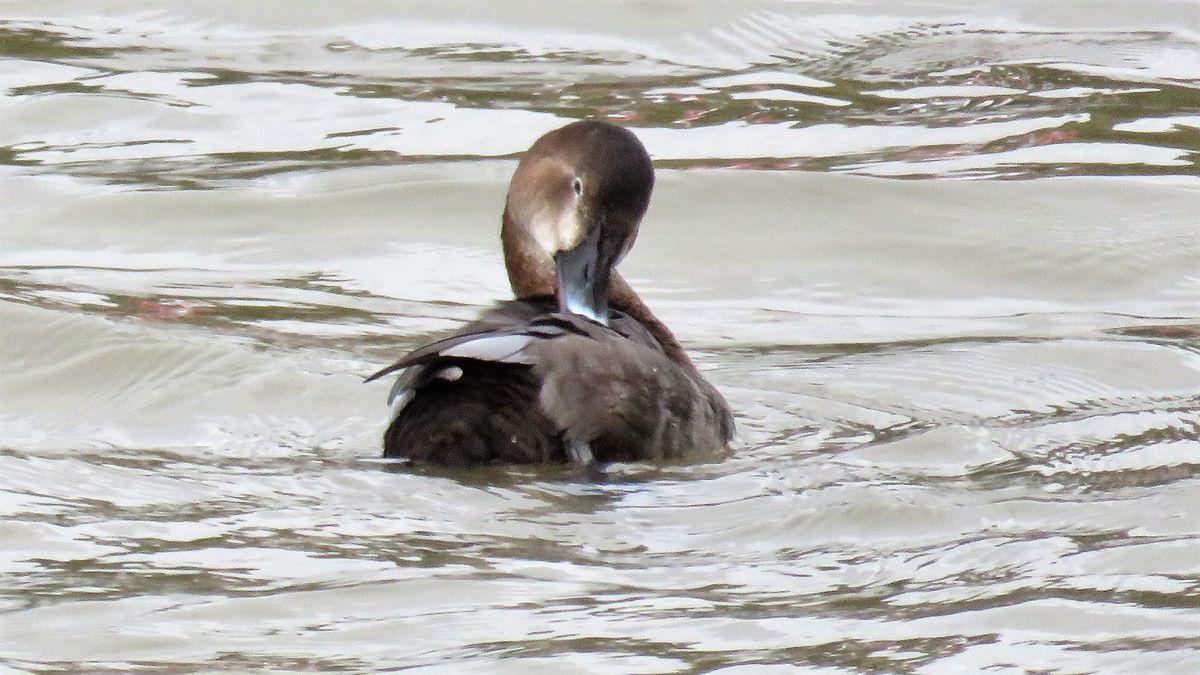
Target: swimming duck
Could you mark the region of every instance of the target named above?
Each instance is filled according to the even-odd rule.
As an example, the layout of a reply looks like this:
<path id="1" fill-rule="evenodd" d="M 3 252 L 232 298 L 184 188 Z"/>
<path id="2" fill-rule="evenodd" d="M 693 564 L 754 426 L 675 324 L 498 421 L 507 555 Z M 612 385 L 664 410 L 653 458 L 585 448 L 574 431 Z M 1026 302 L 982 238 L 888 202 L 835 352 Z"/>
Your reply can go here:
<path id="1" fill-rule="evenodd" d="M 633 244 L 652 191 L 654 176 L 649 154 L 631 131 L 602 121 L 573 122 L 539 137 L 522 157 L 511 180 L 502 219 L 501 235 L 507 272 L 516 299 L 500 303 L 451 336 L 419 348 L 368 378 L 367 382 L 400 371 L 389 398 L 393 417 L 384 435 L 384 456 L 445 465 L 508 463 L 571 463 L 586 465 L 603 462 L 669 459 L 727 448 L 735 425 L 723 396 L 703 378 L 668 327 L 659 320 L 614 268 Z"/>

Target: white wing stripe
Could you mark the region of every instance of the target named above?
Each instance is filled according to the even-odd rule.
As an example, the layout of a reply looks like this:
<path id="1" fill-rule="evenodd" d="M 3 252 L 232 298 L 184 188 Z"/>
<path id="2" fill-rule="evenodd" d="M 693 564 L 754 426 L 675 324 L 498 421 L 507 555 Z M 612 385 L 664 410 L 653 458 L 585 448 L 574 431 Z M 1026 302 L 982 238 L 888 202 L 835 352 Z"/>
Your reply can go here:
<path id="1" fill-rule="evenodd" d="M 483 337 L 465 342 L 441 352 L 441 356 L 448 357 L 464 358 L 495 362 L 532 365 L 534 361 L 529 355 L 523 354 L 522 350 L 536 338 L 528 335 L 502 335 L 500 336 Z"/>

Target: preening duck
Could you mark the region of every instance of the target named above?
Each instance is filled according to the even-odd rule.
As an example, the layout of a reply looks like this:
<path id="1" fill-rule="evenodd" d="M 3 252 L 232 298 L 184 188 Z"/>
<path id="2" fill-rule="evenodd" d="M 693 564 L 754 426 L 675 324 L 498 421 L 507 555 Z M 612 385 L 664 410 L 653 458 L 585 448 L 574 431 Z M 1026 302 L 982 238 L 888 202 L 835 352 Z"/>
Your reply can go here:
<path id="1" fill-rule="evenodd" d="M 371 376 L 368 381 L 400 371 L 389 398 L 393 416 L 384 437 L 384 456 L 445 465 L 508 463 L 579 463 L 670 459 L 723 450 L 732 439 L 734 427 L 731 411 L 721 394 L 703 378 L 672 333 L 614 269 L 633 244 L 655 182 L 650 156 L 631 131 L 602 121 L 578 121 L 542 135 L 522 157 L 510 183 L 501 228 L 506 268 L 516 299 L 500 303 L 451 336 L 419 348 Z"/>

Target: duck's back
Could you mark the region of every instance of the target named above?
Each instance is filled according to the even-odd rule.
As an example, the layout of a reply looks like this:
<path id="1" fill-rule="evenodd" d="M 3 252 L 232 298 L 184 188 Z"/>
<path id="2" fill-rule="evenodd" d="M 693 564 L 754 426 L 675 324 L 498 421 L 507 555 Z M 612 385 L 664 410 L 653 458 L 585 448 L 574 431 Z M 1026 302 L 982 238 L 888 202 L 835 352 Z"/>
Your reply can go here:
<path id="1" fill-rule="evenodd" d="M 493 463 L 559 463 L 567 461 L 567 437 L 588 443 L 596 460 L 601 462 L 676 457 L 691 449 L 716 450 L 730 439 L 733 424 L 723 399 L 708 383 L 668 360 L 648 330 L 632 318 L 614 312 L 610 329 L 573 315 L 558 314 L 552 300 L 503 302 L 454 335 L 416 350 L 379 374 L 404 369 L 393 391 L 394 417 L 384 437 L 385 455 L 444 465 L 469 465 Z"/>
<path id="2" fill-rule="evenodd" d="M 697 373 L 672 361 L 659 349 L 649 349 L 628 339 L 569 336 L 543 352 L 533 369 L 541 381 L 540 405 L 545 414 L 573 438 L 586 440 L 595 459 L 602 462 L 679 459 L 691 455 L 722 450 L 732 437 L 732 417 L 722 396 Z"/>

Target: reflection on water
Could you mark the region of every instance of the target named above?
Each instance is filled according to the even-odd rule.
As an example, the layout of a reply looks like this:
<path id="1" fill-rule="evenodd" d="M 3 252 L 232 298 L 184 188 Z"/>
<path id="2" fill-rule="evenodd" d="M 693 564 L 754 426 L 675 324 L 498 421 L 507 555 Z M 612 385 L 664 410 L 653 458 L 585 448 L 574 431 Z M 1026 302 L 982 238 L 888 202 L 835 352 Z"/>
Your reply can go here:
<path id="1" fill-rule="evenodd" d="M 734 69 L 671 53 L 668 45 L 644 44 L 642 51 L 532 48 L 500 43 L 366 46 L 345 37 L 315 45 L 313 36 L 268 35 L 247 53 L 244 33 L 196 35 L 197 27 L 166 26 L 144 17 L 130 27 L 62 25 L 33 19 L 0 21 L 0 48 L 10 59 L 0 77 L 8 92 L 7 132 L 0 137 L 8 163 L 144 186 L 200 187 L 277 172 L 513 155 L 523 149 L 526 135 L 553 127 L 559 119 L 599 115 L 649 129 L 645 141 L 663 166 L 826 170 L 895 176 L 968 176 L 1018 178 L 1080 174 L 1195 175 L 1200 98 L 1195 82 L 1196 43 L 1167 31 L 1057 31 L 1028 28 L 992 29 L 964 23 L 911 23 L 899 30 L 802 41 L 799 48 L 768 52 Z M 489 125 L 502 125 L 526 133 L 493 135 Z"/>
<path id="2" fill-rule="evenodd" d="M 1200 47 L 1186 2 L 1092 5 L 1094 12 L 1011 3 L 1002 8 L 757 3 L 493 8 L 466 4 L 451 18 L 441 3 L 306 5 L 263 2 L 159 9 L 126 2 L 86 11 L 71 3 L 13 3 L 0 23 L 0 467 L 0 666 L 38 671 L 369 670 L 422 665 L 452 671 L 698 672 L 738 666 L 917 672 L 1024 670 L 1191 672 L 1199 646 L 1196 482 L 1200 459 L 1200 242 L 1197 237 Z M 606 481 L 582 482 L 565 468 L 414 469 L 378 459 L 386 385 L 362 385 L 361 376 L 508 294 L 494 239 L 512 157 L 544 130 L 587 115 L 625 122 L 646 141 L 660 169 L 653 207 L 625 270 L 739 412 L 740 451 L 719 464 L 610 466 Z"/>

